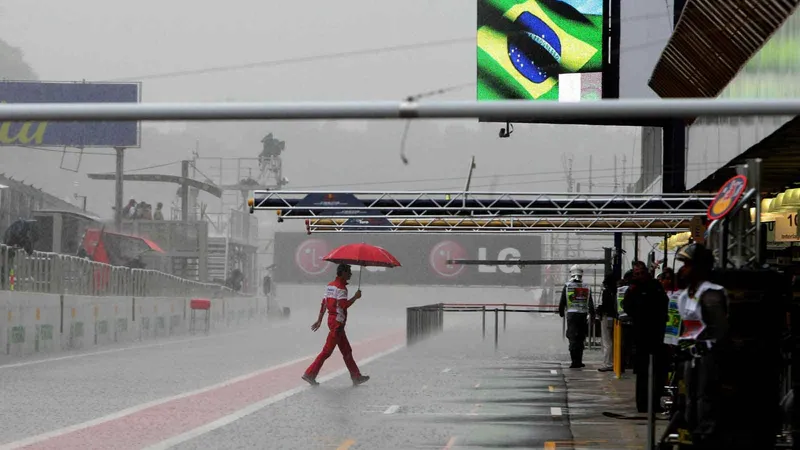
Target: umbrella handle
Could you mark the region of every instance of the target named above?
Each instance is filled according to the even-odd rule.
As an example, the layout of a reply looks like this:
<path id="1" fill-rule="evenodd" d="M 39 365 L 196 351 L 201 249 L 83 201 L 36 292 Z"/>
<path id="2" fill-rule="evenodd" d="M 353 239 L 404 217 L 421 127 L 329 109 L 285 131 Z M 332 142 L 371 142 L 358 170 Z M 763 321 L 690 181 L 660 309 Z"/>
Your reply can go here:
<path id="1" fill-rule="evenodd" d="M 358 285 L 357 291 L 358 290 L 360 290 L 361 276 L 362 273 L 365 266 L 361 266 L 361 270 L 359 270 Z"/>

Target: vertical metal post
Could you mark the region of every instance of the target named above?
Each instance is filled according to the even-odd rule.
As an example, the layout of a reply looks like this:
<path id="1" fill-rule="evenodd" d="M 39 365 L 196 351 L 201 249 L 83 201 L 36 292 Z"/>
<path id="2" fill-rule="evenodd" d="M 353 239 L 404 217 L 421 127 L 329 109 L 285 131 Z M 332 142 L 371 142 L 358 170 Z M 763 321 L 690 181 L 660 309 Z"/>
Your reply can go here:
<path id="1" fill-rule="evenodd" d="M 188 213 L 189 205 L 189 191 L 187 182 L 189 175 L 189 165 L 190 161 L 186 160 L 181 161 L 181 175 L 182 179 L 181 184 L 181 219 L 183 222 L 187 222 L 189 217 Z"/>
<path id="2" fill-rule="evenodd" d="M 613 269 L 612 252 L 612 248 L 604 248 L 604 259 L 605 257 L 604 275 L 607 274 L 612 273 Z"/>
<path id="3" fill-rule="evenodd" d="M 438 323 L 439 331 L 442 332 L 443 330 L 443 326 L 444 308 L 444 304 L 440 302 L 439 307 L 439 325 Z"/>
<path id="4" fill-rule="evenodd" d="M 498 346 L 498 333 L 499 313 L 499 309 L 495 307 L 494 314 L 495 312 L 495 316 L 494 339 L 494 343 L 495 351 L 497 350 Z"/>
<path id="5" fill-rule="evenodd" d="M 622 268 L 622 233 L 614 233 L 614 247 L 615 251 L 614 254 L 613 269 L 614 275 L 616 279 L 621 279 L 623 271 Z"/>
<path id="6" fill-rule="evenodd" d="M 482 339 L 486 340 L 485 339 L 486 317 L 485 318 L 486 310 L 486 305 L 482 306 Z"/>
<path id="7" fill-rule="evenodd" d="M 668 253 L 669 249 L 668 246 L 668 242 L 669 234 L 665 234 L 664 237 L 664 260 L 663 264 L 665 268 L 661 270 L 665 270 L 669 265 L 668 264 Z"/>
<path id="8" fill-rule="evenodd" d="M 634 260 L 637 261 L 639 260 L 639 233 L 634 233 Z"/>
<path id="9" fill-rule="evenodd" d="M 507 304 L 504 303 L 503 306 L 503 313 L 504 311 L 503 320 L 504 332 L 506 331 L 507 317 Z"/>
<path id="10" fill-rule="evenodd" d="M 655 380 L 654 373 L 654 354 L 649 354 L 648 379 L 648 404 L 647 427 L 647 444 L 646 449 L 650 450 L 654 449 L 655 424 L 654 399 L 654 384 Z"/>
<path id="11" fill-rule="evenodd" d="M 115 230 L 119 232 L 121 231 L 122 214 L 123 206 L 123 183 L 124 161 L 124 148 L 120 147 L 115 147 L 116 155 L 115 186 Z"/>
<path id="12" fill-rule="evenodd" d="M 406 320 L 407 340 L 407 346 L 413 345 L 413 308 L 409 307 L 407 310 Z"/>
<path id="13" fill-rule="evenodd" d="M 762 241 L 761 215 L 762 211 L 761 206 L 762 197 L 761 190 L 761 164 L 762 160 L 760 158 L 756 158 L 747 165 L 751 168 L 751 172 L 750 177 L 752 185 L 755 190 L 755 215 L 754 219 L 755 231 L 755 260 L 758 267 L 759 267 L 763 264 Z M 749 214 L 749 209 L 745 209 L 745 214 Z"/>

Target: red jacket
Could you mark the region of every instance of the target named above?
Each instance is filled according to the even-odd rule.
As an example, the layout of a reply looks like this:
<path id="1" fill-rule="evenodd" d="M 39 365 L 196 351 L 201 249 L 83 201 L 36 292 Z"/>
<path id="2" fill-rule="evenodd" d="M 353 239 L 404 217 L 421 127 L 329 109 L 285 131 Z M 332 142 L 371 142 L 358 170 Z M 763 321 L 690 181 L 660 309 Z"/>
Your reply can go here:
<path id="1" fill-rule="evenodd" d="M 322 301 L 322 308 L 327 310 L 328 314 L 328 325 L 330 330 L 334 330 L 345 326 L 347 318 L 347 310 L 350 305 L 348 298 L 347 281 L 338 277 L 327 285 L 325 295 Z"/>

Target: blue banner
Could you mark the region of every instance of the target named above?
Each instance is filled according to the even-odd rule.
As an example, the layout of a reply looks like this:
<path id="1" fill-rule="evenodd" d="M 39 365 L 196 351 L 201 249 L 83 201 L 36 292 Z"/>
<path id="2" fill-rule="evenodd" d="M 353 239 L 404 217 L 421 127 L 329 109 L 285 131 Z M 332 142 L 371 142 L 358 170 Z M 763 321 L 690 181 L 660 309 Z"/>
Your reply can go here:
<path id="1" fill-rule="evenodd" d="M 326 207 L 340 207 L 343 209 L 337 210 L 330 210 L 324 211 L 325 214 L 336 216 L 355 216 L 373 214 L 375 213 L 361 209 L 361 210 L 346 209 L 349 207 L 364 207 L 365 203 L 352 194 L 330 194 L 314 193 L 307 196 L 297 203 L 296 207 L 307 207 L 310 209 L 321 206 Z M 386 218 L 349 218 L 344 224 L 348 230 L 355 231 L 377 231 L 392 224 Z M 354 225 L 363 225 L 358 228 Z"/>
<path id="2" fill-rule="evenodd" d="M 137 121 L 114 122 L 32 122 L 0 122 L 0 146 L 83 147 L 139 147 L 139 125 Z M 140 99 L 140 85 L 136 83 L 89 83 L 0 81 L 0 103 L 138 103 Z"/>

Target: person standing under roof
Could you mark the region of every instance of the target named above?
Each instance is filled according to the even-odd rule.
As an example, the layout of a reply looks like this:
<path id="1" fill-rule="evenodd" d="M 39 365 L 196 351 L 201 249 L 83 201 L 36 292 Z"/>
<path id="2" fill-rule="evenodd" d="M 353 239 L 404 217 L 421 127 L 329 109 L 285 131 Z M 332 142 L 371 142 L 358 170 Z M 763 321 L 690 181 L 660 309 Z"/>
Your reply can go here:
<path id="1" fill-rule="evenodd" d="M 598 309 L 601 319 L 601 333 L 603 357 L 603 364 L 597 371 L 606 372 L 613 370 L 613 344 L 614 320 L 618 317 L 617 312 L 617 281 L 612 273 L 608 273 L 603 280 L 603 291 L 601 297 L 601 304 Z"/>
<path id="2" fill-rule="evenodd" d="M 334 350 L 338 345 L 346 366 L 349 371 L 354 386 L 360 385 L 369 380 L 370 376 L 362 375 L 352 355 L 352 349 L 345 332 L 348 310 L 361 296 L 361 290 L 357 290 L 353 297 L 348 299 L 347 285 L 352 275 L 351 266 L 341 263 L 337 268 L 337 276 L 335 280 L 328 284 L 321 306 L 318 319 L 311 327 L 312 331 L 316 331 L 320 328 L 326 309 L 328 313 L 328 321 L 329 333 L 325 344 L 321 352 L 303 374 L 302 379 L 314 386 L 318 385 L 316 378 L 326 360 L 330 357 Z"/>
<path id="3" fill-rule="evenodd" d="M 589 285 L 583 281 L 583 270 L 577 265 L 573 265 L 570 269 L 570 279 L 563 289 L 559 306 L 559 315 L 563 318 L 566 312 L 567 329 L 566 333 L 569 341 L 569 349 L 571 360 L 570 368 L 581 368 L 586 366 L 582 361 L 585 340 L 588 334 L 588 316 L 594 317 L 594 307 Z"/>
<path id="4" fill-rule="evenodd" d="M 654 374 L 655 386 L 664 386 L 668 371 L 666 347 L 664 343 L 664 336 L 668 314 L 669 300 L 661 284 L 653 278 L 644 262 L 637 261 L 634 266 L 633 278 L 630 287 L 626 292 L 622 304 L 625 311 L 632 321 L 632 338 L 634 346 L 634 367 L 636 375 L 636 400 L 637 410 L 643 413 L 648 411 L 648 393 L 649 359 L 651 354 L 654 359 Z M 656 411 L 661 410 L 660 403 L 661 392 L 658 388 L 653 391 L 653 398 Z"/>

